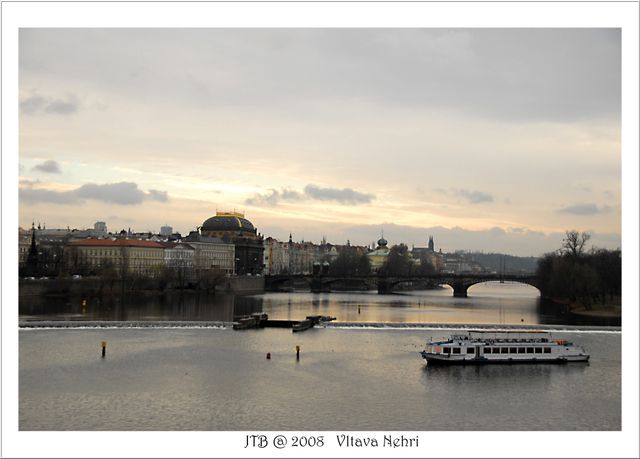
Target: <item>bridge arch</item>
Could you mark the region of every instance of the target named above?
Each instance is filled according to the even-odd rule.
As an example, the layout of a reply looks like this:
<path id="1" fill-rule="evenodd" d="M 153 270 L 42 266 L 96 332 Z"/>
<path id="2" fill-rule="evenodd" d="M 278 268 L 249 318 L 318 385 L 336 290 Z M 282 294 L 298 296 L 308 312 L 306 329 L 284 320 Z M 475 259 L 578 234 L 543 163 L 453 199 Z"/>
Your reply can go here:
<path id="1" fill-rule="evenodd" d="M 441 273 L 423 276 L 397 276 L 399 277 L 377 275 L 341 277 L 309 275 L 300 274 L 296 275 L 284 275 L 266 276 L 266 289 L 274 290 L 286 283 L 302 280 L 309 286 L 312 292 L 328 291 L 331 285 L 337 282 L 353 282 L 357 281 L 365 285 L 372 283 L 377 283 L 378 293 L 383 294 L 391 293 L 395 286 L 404 283 L 423 283 L 428 282 L 439 285 L 447 285 L 453 288 L 453 297 L 467 297 L 469 288 L 474 285 L 486 282 L 504 280 L 533 286 L 542 294 L 538 278 L 533 275 L 509 275 L 503 276 L 480 274 L 450 274 Z"/>
<path id="2" fill-rule="evenodd" d="M 542 292 L 535 282 L 529 282 L 518 280 L 506 280 L 503 284 L 509 284 L 529 287 L 532 291 L 533 290 L 537 292 L 538 296 L 542 296 Z M 475 286 L 479 286 L 483 284 L 494 284 L 499 283 L 499 281 L 493 280 L 483 280 L 469 285 L 467 289 Z"/>
<path id="3" fill-rule="evenodd" d="M 499 279 L 469 278 L 452 278 L 442 282 L 452 287 L 454 297 L 467 297 L 469 288 L 475 285 L 490 282 L 495 282 Z M 537 289 L 541 297 L 542 293 L 536 278 L 532 277 L 524 277 L 522 278 L 504 279 L 504 281 L 512 283 L 517 283 L 531 286 Z"/>

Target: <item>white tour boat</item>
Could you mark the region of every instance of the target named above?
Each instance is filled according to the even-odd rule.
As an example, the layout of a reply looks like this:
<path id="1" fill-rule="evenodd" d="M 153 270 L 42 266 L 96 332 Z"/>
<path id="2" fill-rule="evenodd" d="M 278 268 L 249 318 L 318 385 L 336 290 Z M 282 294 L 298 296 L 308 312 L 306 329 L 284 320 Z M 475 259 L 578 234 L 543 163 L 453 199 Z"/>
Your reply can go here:
<path id="1" fill-rule="evenodd" d="M 589 360 L 589 356 L 583 348 L 565 340 L 559 339 L 552 339 L 550 333 L 541 331 L 525 330 L 473 330 L 463 334 L 454 334 L 446 341 L 427 342 L 426 348 L 421 353 L 422 357 L 430 364 L 478 364 L 501 363 L 550 363 L 585 362 Z"/>

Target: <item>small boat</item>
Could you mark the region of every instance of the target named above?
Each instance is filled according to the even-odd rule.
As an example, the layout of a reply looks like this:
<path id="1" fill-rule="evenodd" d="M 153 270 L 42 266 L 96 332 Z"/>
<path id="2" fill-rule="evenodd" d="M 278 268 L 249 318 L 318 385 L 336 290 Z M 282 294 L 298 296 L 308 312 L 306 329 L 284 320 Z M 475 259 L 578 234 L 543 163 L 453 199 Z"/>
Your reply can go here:
<path id="1" fill-rule="evenodd" d="M 306 330 L 313 327 L 315 322 L 310 319 L 306 319 L 301 321 L 297 322 L 292 325 L 292 332 L 297 332 Z"/>
<path id="2" fill-rule="evenodd" d="M 318 315 L 312 316 L 307 316 L 305 320 L 298 321 L 293 323 L 292 327 L 292 331 L 295 332 L 303 331 L 313 327 L 318 324 L 331 321 L 336 319 L 335 317 Z"/>
<path id="3" fill-rule="evenodd" d="M 558 339 L 554 340 L 549 332 L 529 330 L 472 330 L 464 334 L 452 334 L 447 341 L 429 341 L 421 354 L 428 364 L 482 364 L 505 363 L 550 363 L 587 362 L 590 357 L 582 347 L 566 340 Z"/>
<path id="4" fill-rule="evenodd" d="M 261 326 L 264 321 L 268 320 L 267 314 L 263 313 L 254 313 L 249 316 L 243 316 L 237 318 L 233 325 L 233 330 L 240 330 L 252 328 L 257 328 Z"/>

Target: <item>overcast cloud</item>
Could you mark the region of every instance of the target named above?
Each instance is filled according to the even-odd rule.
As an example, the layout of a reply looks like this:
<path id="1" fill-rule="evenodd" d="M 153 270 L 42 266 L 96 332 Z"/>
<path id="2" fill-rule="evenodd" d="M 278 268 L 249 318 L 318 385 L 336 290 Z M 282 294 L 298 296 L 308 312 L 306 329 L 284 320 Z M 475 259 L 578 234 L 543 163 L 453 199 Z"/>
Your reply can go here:
<path id="1" fill-rule="evenodd" d="M 33 95 L 20 100 L 20 109 L 23 114 L 31 115 L 44 113 L 49 114 L 68 115 L 76 113 L 79 107 L 79 102 L 75 96 L 71 95 L 67 95 L 65 99 L 48 98 L 38 95 Z"/>
<path id="2" fill-rule="evenodd" d="M 53 173 L 60 174 L 61 172 L 59 164 L 53 160 L 48 160 L 44 162 L 33 167 L 32 170 L 42 172 L 49 173 Z"/>
<path id="3" fill-rule="evenodd" d="M 252 197 L 245 200 L 245 204 L 255 206 L 265 205 L 274 206 L 283 201 L 292 202 L 306 200 L 331 201 L 345 205 L 350 205 L 365 204 L 371 202 L 376 196 L 372 194 L 359 192 L 349 188 L 340 189 L 334 188 L 321 187 L 311 184 L 304 187 L 303 192 L 287 189 L 280 190 L 272 189 L 267 193 L 263 194 L 257 194 Z"/>
<path id="4" fill-rule="evenodd" d="M 20 216 L 26 226 L 36 214 L 48 222 L 60 220 L 62 227 L 90 225 L 91 199 L 120 206 L 117 211 L 144 229 L 168 223 L 183 232 L 193 228 L 217 210 L 242 209 L 256 227 L 314 229 L 378 225 L 386 221 L 417 228 L 459 228 L 517 234 L 508 228 L 528 228 L 519 235 L 543 245 L 534 234 L 562 234 L 566 229 L 592 230 L 600 234 L 619 234 L 621 222 L 620 133 L 621 91 L 621 31 L 613 28 L 449 29 L 386 28 L 286 29 L 178 29 L 27 29 L 19 31 L 21 180 L 34 180 L 44 158 L 55 158 L 65 169 L 47 189 L 74 191 L 44 191 L 45 185 L 21 189 Z M 166 213 L 159 216 L 151 204 L 167 202 L 172 197 Z M 36 206 L 45 199 L 70 205 Z"/>
<path id="5" fill-rule="evenodd" d="M 34 188 L 27 183 L 23 182 L 19 195 L 20 200 L 27 202 L 38 203 L 45 203 L 68 204 L 81 203 L 87 200 L 93 200 L 120 205 L 135 205 L 143 203 L 146 200 L 152 200 L 164 202 L 168 201 L 168 194 L 164 191 L 150 190 L 146 192 L 139 189 L 137 184 L 129 182 L 124 182 L 108 184 L 95 184 L 91 183 L 85 184 L 74 190 L 68 191 L 58 191 L 41 188 Z"/>
<path id="6" fill-rule="evenodd" d="M 600 207 L 593 203 L 581 203 L 573 205 L 558 210 L 558 212 L 562 213 L 587 216 L 592 215 L 608 213 L 612 210 L 609 206 L 602 206 Z"/>
<path id="7" fill-rule="evenodd" d="M 508 119 L 570 120 L 604 116 L 618 119 L 620 108 L 620 29 L 231 29 L 81 29 L 27 29 L 20 32 L 20 67 L 26 71 L 36 70 L 54 77 L 73 75 L 103 89 L 115 89 L 122 94 L 159 94 L 182 104 L 237 106 L 267 105 L 272 109 L 308 101 L 355 99 L 371 101 L 376 104 L 452 108 L 482 115 Z M 100 52 L 87 52 L 87 42 Z M 106 61 L 120 64 L 107 66 Z"/>

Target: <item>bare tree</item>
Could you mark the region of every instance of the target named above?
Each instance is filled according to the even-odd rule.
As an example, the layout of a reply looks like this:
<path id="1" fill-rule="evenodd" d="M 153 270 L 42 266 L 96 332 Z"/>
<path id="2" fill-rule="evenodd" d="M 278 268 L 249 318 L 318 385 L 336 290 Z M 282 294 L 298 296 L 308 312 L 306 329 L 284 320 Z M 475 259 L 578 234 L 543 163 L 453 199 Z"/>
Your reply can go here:
<path id="1" fill-rule="evenodd" d="M 578 257 L 583 254 L 585 245 L 591 236 L 585 232 L 579 233 L 575 229 L 570 231 L 566 231 L 566 238 L 563 239 L 563 243 L 562 248 L 563 253 L 570 255 L 574 257 Z"/>

